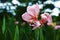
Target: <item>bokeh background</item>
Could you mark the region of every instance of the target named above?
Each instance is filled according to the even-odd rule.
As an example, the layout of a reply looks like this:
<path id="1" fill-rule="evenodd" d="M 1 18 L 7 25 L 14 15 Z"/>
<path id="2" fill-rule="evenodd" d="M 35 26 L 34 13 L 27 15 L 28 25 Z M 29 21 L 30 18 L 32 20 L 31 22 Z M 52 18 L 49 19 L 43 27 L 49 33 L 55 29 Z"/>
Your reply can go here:
<path id="1" fill-rule="evenodd" d="M 58 24 L 56 25 L 60 25 L 60 0 L 0 0 L 0 40 L 60 40 L 60 29 L 55 30 L 54 27 L 53 27 L 46 25 L 42 28 L 38 29 L 38 28 L 34 30 L 33 31 L 31 26 L 29 26 L 29 24 L 24 21 L 21 17 L 22 14 L 26 12 L 27 5 L 28 6 L 30 6 L 36 3 L 37 3 L 41 6 L 38 6 L 41 8 L 40 13 L 41 14 L 45 12 L 51 13 L 49 14 L 52 15 L 53 22 L 56 23 Z"/>

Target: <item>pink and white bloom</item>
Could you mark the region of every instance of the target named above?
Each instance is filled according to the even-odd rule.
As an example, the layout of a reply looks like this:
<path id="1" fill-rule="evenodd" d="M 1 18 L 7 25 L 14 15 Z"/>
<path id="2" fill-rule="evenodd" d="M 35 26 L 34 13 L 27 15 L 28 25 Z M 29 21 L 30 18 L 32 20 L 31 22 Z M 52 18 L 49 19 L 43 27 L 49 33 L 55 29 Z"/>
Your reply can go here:
<path id="1" fill-rule="evenodd" d="M 48 21 L 47 25 L 51 25 L 52 23 L 52 16 L 48 13 L 44 13 L 47 17 L 47 21 Z"/>
<path id="2" fill-rule="evenodd" d="M 51 25 L 52 23 L 52 16 L 48 13 L 43 13 L 45 14 L 41 14 L 41 19 L 45 20 L 43 21 L 48 23 L 47 24 L 47 25 Z"/>
<path id="3" fill-rule="evenodd" d="M 47 21 L 47 25 L 48 25 L 51 26 L 49 25 L 54 26 L 54 28 L 56 31 L 59 27 L 60 29 L 60 25 L 57 25 L 52 22 L 52 16 L 48 13 L 43 13 L 45 14 L 41 14 L 41 18 L 42 20 L 41 21 L 44 26 L 44 22 L 45 24 Z"/>
<path id="4" fill-rule="evenodd" d="M 38 20 L 39 8 L 38 4 L 37 3 L 32 6 L 28 6 L 27 8 L 27 12 L 26 12 L 22 15 L 22 19 L 27 22 L 32 22 Z"/>
<path id="5" fill-rule="evenodd" d="M 28 6 L 27 8 L 27 12 L 26 12 L 22 15 L 22 19 L 30 24 L 30 26 L 33 26 L 33 30 L 40 26 L 41 25 L 39 21 L 38 20 L 39 8 L 38 3 L 37 3 L 32 6 Z"/>
<path id="6" fill-rule="evenodd" d="M 45 14 L 41 14 L 41 20 L 40 21 L 43 26 L 47 21 L 47 18 Z"/>

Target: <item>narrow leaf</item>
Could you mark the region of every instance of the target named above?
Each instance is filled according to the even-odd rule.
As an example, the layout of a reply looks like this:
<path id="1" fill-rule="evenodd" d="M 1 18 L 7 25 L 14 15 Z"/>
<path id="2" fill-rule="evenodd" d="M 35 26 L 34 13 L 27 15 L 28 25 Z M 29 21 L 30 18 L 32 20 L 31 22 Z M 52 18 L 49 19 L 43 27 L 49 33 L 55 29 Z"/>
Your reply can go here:
<path id="1" fill-rule="evenodd" d="M 5 16 L 4 14 L 3 20 L 2 31 L 3 35 L 5 31 Z"/>
<path id="2" fill-rule="evenodd" d="M 14 40 L 19 40 L 19 30 L 17 24 L 16 26 L 14 38 Z"/>

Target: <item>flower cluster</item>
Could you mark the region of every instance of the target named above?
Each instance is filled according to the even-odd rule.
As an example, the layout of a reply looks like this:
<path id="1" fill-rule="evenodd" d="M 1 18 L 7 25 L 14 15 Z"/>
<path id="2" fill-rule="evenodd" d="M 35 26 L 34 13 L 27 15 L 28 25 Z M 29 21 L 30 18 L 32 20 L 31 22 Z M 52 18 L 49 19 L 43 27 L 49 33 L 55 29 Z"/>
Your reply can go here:
<path id="1" fill-rule="evenodd" d="M 41 27 L 44 26 L 45 23 L 47 23 L 47 25 L 49 25 L 49 26 L 54 26 L 52 25 L 52 16 L 49 13 L 43 13 L 43 14 L 40 14 L 41 18 L 40 20 L 38 20 L 39 11 L 40 11 L 40 9 L 38 3 L 35 4 L 31 6 L 29 6 L 27 7 L 27 12 L 26 12 L 22 15 L 22 18 L 23 20 L 30 24 L 29 25 L 33 27 L 32 30 L 36 29 L 36 28 L 40 28 Z M 56 25 L 55 26 L 56 26 Z M 56 27 L 55 28 L 56 28 Z"/>

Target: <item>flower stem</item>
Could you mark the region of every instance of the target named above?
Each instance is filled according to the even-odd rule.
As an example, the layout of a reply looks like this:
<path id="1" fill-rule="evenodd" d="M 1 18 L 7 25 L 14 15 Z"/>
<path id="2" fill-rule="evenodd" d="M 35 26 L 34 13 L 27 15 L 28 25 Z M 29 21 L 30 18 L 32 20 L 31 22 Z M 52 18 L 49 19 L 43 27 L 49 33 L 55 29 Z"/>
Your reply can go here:
<path id="1" fill-rule="evenodd" d="M 44 40 L 42 28 L 41 27 L 39 31 L 40 33 L 40 40 Z"/>
<path id="2" fill-rule="evenodd" d="M 36 40 L 39 40 L 39 29 L 36 29 L 35 32 L 35 36 Z"/>

